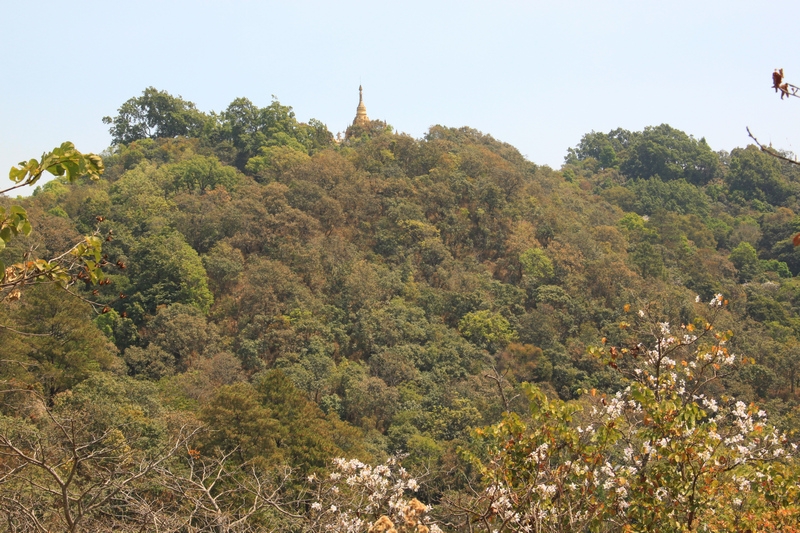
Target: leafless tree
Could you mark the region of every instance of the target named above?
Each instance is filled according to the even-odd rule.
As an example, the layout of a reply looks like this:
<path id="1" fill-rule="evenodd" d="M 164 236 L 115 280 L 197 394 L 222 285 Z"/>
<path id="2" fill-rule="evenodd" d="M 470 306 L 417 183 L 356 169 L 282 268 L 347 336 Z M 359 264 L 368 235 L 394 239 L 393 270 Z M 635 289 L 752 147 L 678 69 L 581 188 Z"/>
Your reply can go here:
<path id="1" fill-rule="evenodd" d="M 200 428 L 181 427 L 160 446 L 146 452 L 131 444 L 132 436 L 126 432 L 126 427 L 115 426 L 99 429 L 81 412 L 59 413 L 41 403 L 41 409 L 26 420 L 21 417 L 0 417 L 0 512 L 4 517 L 8 531 L 44 533 L 54 531 L 73 533 L 81 531 L 144 531 L 154 512 L 153 505 L 147 503 L 145 495 L 156 471 L 181 450 Z"/>
<path id="2" fill-rule="evenodd" d="M 252 463 L 241 465 L 231 459 L 237 451 L 218 452 L 206 457 L 186 443 L 178 461 L 158 466 L 159 483 L 172 495 L 170 507 L 153 514 L 153 526 L 162 532 L 177 531 L 192 533 L 242 533 L 284 530 L 289 523 L 296 523 L 304 519 L 304 515 L 291 511 L 298 503 L 290 501 L 286 488 L 291 478 L 291 470 L 287 468 L 276 474 L 267 472 Z"/>

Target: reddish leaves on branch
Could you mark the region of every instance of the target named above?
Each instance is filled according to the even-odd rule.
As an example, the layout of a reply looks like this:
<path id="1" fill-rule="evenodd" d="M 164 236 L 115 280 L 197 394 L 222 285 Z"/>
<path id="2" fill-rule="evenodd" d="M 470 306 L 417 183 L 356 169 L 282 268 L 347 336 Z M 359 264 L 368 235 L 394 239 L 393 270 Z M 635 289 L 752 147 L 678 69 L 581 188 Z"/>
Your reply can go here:
<path id="1" fill-rule="evenodd" d="M 789 90 L 788 83 L 783 81 L 784 77 L 784 73 L 782 68 L 780 69 L 775 69 L 772 75 L 773 87 L 777 93 L 780 89 L 781 95 L 781 99 L 789 96 Z"/>
<path id="2" fill-rule="evenodd" d="M 772 75 L 773 88 L 775 89 L 775 92 L 780 92 L 781 98 L 793 96 L 800 97 L 800 87 L 796 86 L 785 81 L 783 69 L 775 69 Z"/>

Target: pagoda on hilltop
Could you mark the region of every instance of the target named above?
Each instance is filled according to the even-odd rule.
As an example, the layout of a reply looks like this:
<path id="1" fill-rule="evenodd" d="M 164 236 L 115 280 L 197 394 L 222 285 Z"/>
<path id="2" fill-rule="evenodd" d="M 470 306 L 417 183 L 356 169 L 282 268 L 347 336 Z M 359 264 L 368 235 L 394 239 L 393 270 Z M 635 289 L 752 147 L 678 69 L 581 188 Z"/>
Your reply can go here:
<path id="1" fill-rule="evenodd" d="M 361 84 L 359 87 L 359 103 L 357 107 L 357 111 L 353 123 L 354 126 L 368 126 L 370 121 L 367 115 L 366 107 L 363 101 L 363 90 Z"/>
<path id="2" fill-rule="evenodd" d="M 371 120 L 367 115 L 366 107 L 363 100 L 363 87 L 359 85 L 359 101 L 356 112 L 356 115 L 351 125 L 349 125 L 344 133 L 344 139 L 338 134 L 336 142 L 340 143 L 352 138 L 360 138 L 364 136 L 375 136 L 380 135 L 385 132 L 392 132 L 391 127 L 386 122 L 379 120 Z"/>

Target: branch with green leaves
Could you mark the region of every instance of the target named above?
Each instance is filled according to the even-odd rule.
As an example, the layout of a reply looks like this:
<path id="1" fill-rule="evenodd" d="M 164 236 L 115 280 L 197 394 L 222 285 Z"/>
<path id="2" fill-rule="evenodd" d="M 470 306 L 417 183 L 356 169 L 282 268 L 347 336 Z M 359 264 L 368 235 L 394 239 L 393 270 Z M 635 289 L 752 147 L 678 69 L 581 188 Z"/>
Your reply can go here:
<path id="1" fill-rule="evenodd" d="M 30 251 L 24 254 L 21 261 L 8 266 L 0 259 L 0 301 L 19 299 L 23 286 L 37 282 L 53 282 L 67 288 L 79 281 L 89 284 L 98 284 L 103 282 L 102 268 L 104 264 L 101 251 L 102 240 L 98 228 L 92 235 L 88 235 L 68 250 L 50 259 L 35 258 Z M 16 185 L 0 191 L 0 195 L 24 186 L 36 184 L 46 172 L 72 182 L 87 175 L 92 180 L 98 180 L 104 171 L 103 161 L 98 155 L 80 153 L 70 141 L 42 155 L 41 160 L 32 159 L 11 168 L 9 178 Z M 0 252 L 14 238 L 30 235 L 32 228 L 26 211 L 20 204 L 0 208 Z"/>
<path id="2" fill-rule="evenodd" d="M 36 184 L 45 172 L 49 173 L 56 177 L 62 177 L 72 182 L 81 177 L 86 176 L 93 180 L 98 180 L 104 171 L 104 165 L 101 157 L 95 154 L 83 154 L 76 149 L 72 142 L 63 142 L 60 147 L 54 148 L 51 152 L 43 154 L 40 160 L 32 159 L 20 162 L 18 166 L 12 167 L 9 173 L 9 179 L 16 185 L 0 191 L 1 195 L 21 187 Z"/>

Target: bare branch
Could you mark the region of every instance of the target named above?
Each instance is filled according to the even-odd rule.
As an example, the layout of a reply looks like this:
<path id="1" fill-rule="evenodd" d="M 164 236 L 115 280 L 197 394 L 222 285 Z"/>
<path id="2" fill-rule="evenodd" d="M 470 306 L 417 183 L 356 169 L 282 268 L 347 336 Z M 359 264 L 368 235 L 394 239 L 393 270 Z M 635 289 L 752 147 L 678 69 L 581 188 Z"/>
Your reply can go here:
<path id="1" fill-rule="evenodd" d="M 777 151 L 771 147 L 766 146 L 761 143 L 752 133 L 748 126 L 746 128 L 748 135 L 755 143 L 759 147 L 761 151 L 771 156 L 784 161 L 790 163 L 794 165 L 800 165 L 800 161 L 796 159 L 792 159 L 785 156 L 781 154 Z"/>
<path id="2" fill-rule="evenodd" d="M 506 412 L 510 410 L 510 403 L 516 399 L 519 395 L 515 395 L 509 399 L 506 395 L 503 386 L 504 383 L 508 383 L 505 377 L 507 371 L 502 374 L 493 365 L 492 369 L 492 373 L 487 373 L 483 376 L 495 382 Z"/>

